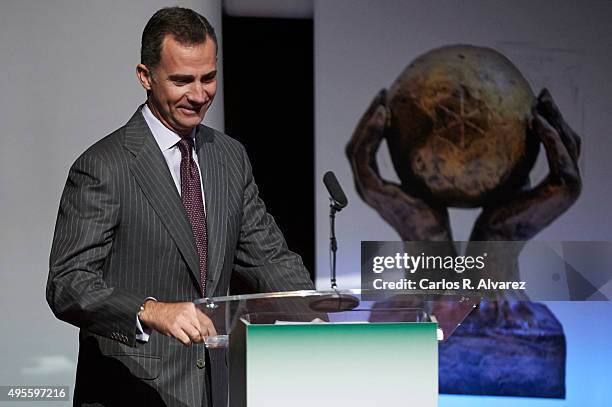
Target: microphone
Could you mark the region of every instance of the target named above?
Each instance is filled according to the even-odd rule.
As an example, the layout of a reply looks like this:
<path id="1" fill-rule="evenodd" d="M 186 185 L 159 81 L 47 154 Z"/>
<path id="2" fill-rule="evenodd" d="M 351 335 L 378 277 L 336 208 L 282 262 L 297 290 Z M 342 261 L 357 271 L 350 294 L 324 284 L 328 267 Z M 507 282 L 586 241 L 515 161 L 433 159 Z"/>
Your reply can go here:
<path id="1" fill-rule="evenodd" d="M 338 212 L 347 206 L 348 202 L 347 198 L 338 181 L 335 175 L 332 171 L 329 171 L 324 174 L 323 181 L 331 197 L 333 207 Z"/>
<path id="2" fill-rule="evenodd" d="M 331 288 L 335 290 L 337 286 L 336 281 L 336 260 L 337 242 L 335 234 L 335 214 L 347 206 L 348 201 L 335 175 L 332 171 L 329 171 L 324 174 L 323 181 L 330 195 L 330 242 Z"/>

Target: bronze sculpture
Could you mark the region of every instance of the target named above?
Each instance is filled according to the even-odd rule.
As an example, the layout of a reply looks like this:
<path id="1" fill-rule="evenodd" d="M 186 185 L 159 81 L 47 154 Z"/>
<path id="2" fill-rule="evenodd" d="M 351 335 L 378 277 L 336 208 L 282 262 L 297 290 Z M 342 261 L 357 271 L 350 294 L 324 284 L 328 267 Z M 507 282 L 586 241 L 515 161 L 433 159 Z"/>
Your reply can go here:
<path id="1" fill-rule="evenodd" d="M 469 241 L 527 241 L 565 212 L 579 197 L 582 185 L 578 165 L 580 138 L 565 121 L 548 90 L 544 89 L 535 97 L 523 76 L 509 60 L 495 50 L 467 45 L 457 45 L 435 49 L 415 59 L 400 75 L 388 91 L 383 89 L 378 93 L 359 122 L 346 149 L 353 173 L 356 189 L 361 198 L 395 229 L 403 241 L 447 241 L 452 252 L 452 235 L 447 207 L 482 207 L 471 233 Z M 539 356 L 556 359 L 550 365 L 564 365 L 565 343 L 561 326 L 547 308 L 538 303 L 507 301 L 485 302 L 464 322 L 463 333 L 473 339 L 486 331 L 510 336 L 520 331 L 540 329 L 548 333 L 563 354 Z M 387 142 L 393 164 L 402 184 L 396 184 L 381 178 L 375 157 L 383 140 Z M 537 157 L 540 144 L 544 147 L 550 172 L 536 187 L 530 187 L 529 174 Z M 553 383 L 544 395 L 558 396 L 564 392 L 563 384 Z M 503 266 L 510 268 L 509 273 L 516 273 L 517 261 L 509 261 Z M 506 390 L 490 388 L 485 394 L 509 394 Z M 457 386 L 449 385 L 450 392 L 457 392 Z"/>

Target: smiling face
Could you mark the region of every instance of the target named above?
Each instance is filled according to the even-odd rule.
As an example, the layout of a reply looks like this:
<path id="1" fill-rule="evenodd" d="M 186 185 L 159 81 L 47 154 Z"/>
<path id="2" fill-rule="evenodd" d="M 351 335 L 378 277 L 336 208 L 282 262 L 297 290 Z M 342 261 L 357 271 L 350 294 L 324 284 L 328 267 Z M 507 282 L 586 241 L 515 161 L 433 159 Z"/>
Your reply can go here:
<path id="1" fill-rule="evenodd" d="M 203 43 L 185 45 L 178 42 L 170 34 L 163 39 L 160 61 L 158 65 L 152 68 L 139 64 L 136 69 L 140 83 L 149 93 L 147 104 L 153 113 L 166 127 L 180 135 L 188 135 L 203 119 L 214 98 L 217 86 L 216 75 L 216 43 L 209 38 Z"/>

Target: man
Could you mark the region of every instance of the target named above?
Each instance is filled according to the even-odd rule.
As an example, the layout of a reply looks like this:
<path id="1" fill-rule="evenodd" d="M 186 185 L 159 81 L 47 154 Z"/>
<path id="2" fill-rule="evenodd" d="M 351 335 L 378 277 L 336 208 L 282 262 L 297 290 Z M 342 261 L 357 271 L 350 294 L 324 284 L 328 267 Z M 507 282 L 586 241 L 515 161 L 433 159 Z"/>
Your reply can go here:
<path id="1" fill-rule="evenodd" d="M 61 201 L 50 259 L 47 299 L 56 317 L 80 327 L 80 345 L 74 399 L 74 405 L 168 405 L 175 406 L 226 405 L 227 395 L 227 359 L 223 350 L 207 350 L 203 344 L 205 336 L 216 334 L 213 322 L 194 306 L 193 299 L 227 295 L 231 278 L 238 277 L 253 284 L 256 291 L 278 291 L 313 288 L 300 257 L 289 251 L 277 226 L 259 198 L 248 159 L 242 145 L 221 133 L 200 124 L 216 93 L 217 44 L 214 30 L 205 18 L 191 10 L 176 7 L 159 10 L 148 22 L 142 37 L 141 62 L 137 67 L 137 77 L 149 96 L 127 124 L 89 148 L 71 167 Z"/>

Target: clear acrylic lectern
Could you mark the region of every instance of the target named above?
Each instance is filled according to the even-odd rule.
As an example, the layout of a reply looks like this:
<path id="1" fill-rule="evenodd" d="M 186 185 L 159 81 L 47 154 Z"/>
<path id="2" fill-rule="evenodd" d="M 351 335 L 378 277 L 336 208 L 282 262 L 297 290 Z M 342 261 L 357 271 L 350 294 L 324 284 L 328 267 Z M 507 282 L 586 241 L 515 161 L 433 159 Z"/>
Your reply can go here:
<path id="1" fill-rule="evenodd" d="M 421 295 L 413 291 L 336 290 L 332 291 L 300 291 L 206 298 L 195 302 L 213 321 L 219 335 L 207 338 L 206 346 L 210 348 L 229 347 L 229 403 L 230 407 L 323 406 L 344 406 L 403 405 L 436 406 L 438 395 L 438 341 L 448 338 L 480 299 L 445 295 Z"/>

